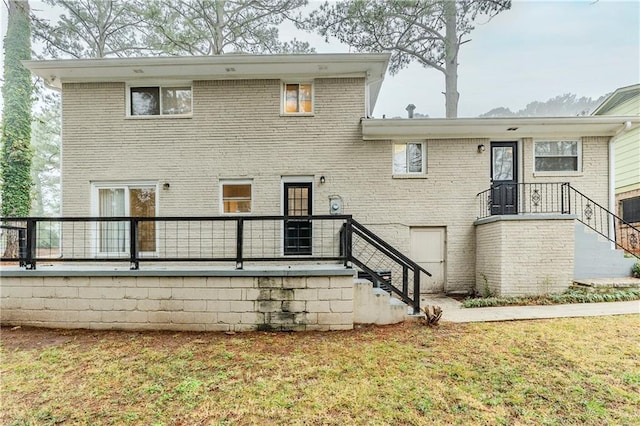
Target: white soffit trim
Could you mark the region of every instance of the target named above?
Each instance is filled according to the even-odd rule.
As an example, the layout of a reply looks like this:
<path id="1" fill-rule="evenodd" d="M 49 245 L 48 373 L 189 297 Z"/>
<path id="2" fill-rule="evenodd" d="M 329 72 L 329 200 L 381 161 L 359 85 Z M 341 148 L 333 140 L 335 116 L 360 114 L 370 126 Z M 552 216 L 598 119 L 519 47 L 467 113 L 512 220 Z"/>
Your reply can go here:
<path id="1" fill-rule="evenodd" d="M 640 126 L 640 117 L 592 116 L 583 116 L 579 117 L 547 117 L 503 118 L 469 118 L 447 119 L 366 119 L 362 120 L 363 140 L 425 139 L 486 138 L 503 138 L 550 137 L 613 136 L 629 121 L 634 128 Z"/>
<path id="2" fill-rule="evenodd" d="M 386 53 L 362 54 L 346 54 L 306 54 L 272 55 L 231 54 L 212 56 L 115 58 L 89 59 L 72 59 L 33 61 L 22 61 L 25 67 L 54 87 L 61 87 L 61 83 L 72 82 L 113 82 L 150 79 L 170 79 L 193 80 L 261 78 L 288 78 L 298 76 L 312 77 L 359 76 L 375 79 L 384 77 L 390 54 Z"/>

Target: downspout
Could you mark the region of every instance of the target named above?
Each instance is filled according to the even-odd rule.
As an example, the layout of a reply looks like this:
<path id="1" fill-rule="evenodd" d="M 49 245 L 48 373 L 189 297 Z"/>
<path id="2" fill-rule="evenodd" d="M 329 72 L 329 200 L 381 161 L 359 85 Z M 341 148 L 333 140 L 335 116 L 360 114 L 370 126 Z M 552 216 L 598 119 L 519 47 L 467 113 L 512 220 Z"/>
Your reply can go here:
<path id="1" fill-rule="evenodd" d="M 632 125 L 631 121 L 626 121 L 618 131 L 609 139 L 609 211 L 614 214 L 616 214 L 615 190 L 616 188 L 615 173 L 615 143 L 618 138 L 629 131 L 631 129 Z M 609 224 L 609 235 L 613 235 L 615 240 L 615 228 L 614 219 L 612 218 Z M 614 251 L 616 247 L 614 242 L 611 242 L 611 247 Z"/>

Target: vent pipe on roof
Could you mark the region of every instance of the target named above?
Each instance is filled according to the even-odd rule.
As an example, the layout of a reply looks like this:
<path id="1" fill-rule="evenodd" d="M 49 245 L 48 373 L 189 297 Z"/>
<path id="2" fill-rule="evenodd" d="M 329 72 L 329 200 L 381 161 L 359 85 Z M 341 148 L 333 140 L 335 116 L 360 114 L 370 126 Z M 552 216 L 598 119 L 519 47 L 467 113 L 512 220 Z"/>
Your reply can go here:
<path id="1" fill-rule="evenodd" d="M 409 104 L 406 108 L 406 110 L 408 113 L 408 118 L 414 118 L 414 111 L 416 108 L 417 107 L 413 104 Z"/>

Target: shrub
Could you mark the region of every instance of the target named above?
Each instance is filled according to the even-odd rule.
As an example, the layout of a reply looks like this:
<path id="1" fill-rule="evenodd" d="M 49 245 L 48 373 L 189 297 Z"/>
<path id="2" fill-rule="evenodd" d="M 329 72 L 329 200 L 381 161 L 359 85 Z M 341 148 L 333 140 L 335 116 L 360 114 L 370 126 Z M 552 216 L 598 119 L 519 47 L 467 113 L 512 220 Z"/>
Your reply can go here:
<path id="1" fill-rule="evenodd" d="M 640 260 L 638 260 L 632 268 L 632 273 L 633 277 L 638 278 L 640 278 Z"/>

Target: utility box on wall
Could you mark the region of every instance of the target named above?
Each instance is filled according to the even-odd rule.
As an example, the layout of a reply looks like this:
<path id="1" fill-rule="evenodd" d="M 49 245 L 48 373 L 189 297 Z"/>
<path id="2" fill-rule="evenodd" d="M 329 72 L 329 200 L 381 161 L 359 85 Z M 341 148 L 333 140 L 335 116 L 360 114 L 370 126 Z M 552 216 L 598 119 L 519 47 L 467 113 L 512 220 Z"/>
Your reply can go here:
<path id="1" fill-rule="evenodd" d="M 343 202 L 341 197 L 337 195 L 331 195 L 333 196 L 329 196 L 329 202 L 330 200 L 329 207 L 330 208 L 329 213 L 332 215 L 338 215 L 343 214 Z"/>

